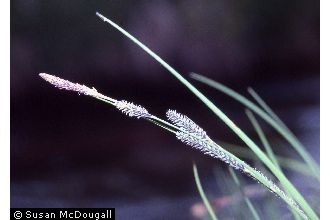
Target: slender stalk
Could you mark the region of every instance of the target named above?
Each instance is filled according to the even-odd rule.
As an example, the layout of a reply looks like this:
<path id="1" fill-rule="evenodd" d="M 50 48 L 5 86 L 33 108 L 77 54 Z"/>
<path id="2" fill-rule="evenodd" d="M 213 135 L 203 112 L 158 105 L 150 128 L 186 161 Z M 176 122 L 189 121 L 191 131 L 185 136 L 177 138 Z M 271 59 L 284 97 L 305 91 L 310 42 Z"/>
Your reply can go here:
<path id="1" fill-rule="evenodd" d="M 199 193 L 207 210 L 209 215 L 212 220 L 216 220 L 218 219 L 215 214 L 215 213 L 206 196 L 202 186 L 200 180 L 197 168 L 195 162 L 193 165 L 193 171 L 196 185 Z"/>
<path id="2" fill-rule="evenodd" d="M 151 122 L 152 123 L 153 123 L 158 126 L 170 132 L 175 134 L 176 132 L 176 131 L 168 127 L 167 127 L 156 121 L 151 119 L 145 119 Z"/>
<path id="3" fill-rule="evenodd" d="M 247 90 L 249 93 L 256 101 L 265 111 L 270 116 L 280 125 L 285 129 L 291 132 L 290 130 L 285 124 L 277 115 L 266 103 L 255 91 L 253 88 L 249 87 L 248 88 Z M 298 139 L 294 136 L 293 134 L 294 138 Z"/>

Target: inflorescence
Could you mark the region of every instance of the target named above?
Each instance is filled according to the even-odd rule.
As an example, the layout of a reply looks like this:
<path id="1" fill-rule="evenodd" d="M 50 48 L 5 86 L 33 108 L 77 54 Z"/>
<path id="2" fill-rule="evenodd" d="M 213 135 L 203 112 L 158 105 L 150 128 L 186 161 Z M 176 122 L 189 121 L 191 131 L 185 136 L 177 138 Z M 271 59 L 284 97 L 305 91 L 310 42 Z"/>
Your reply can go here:
<path id="1" fill-rule="evenodd" d="M 115 107 L 130 117 L 143 118 L 147 118 L 152 116 L 145 108 L 139 105 L 136 105 L 132 103 L 128 102 L 124 100 L 120 100 L 122 101 L 116 101 L 114 105 L 115 105 Z"/>
<path id="2" fill-rule="evenodd" d="M 244 163 L 241 162 L 227 153 L 224 149 L 214 143 L 209 137 L 204 130 L 189 118 L 186 116 L 176 112 L 175 110 L 168 110 L 166 114 L 167 118 L 175 125 L 182 129 L 176 132 L 176 138 L 184 143 L 193 147 L 203 152 L 203 153 L 219 159 L 223 161 L 234 168 L 240 170 L 244 170 Z"/>
<path id="3" fill-rule="evenodd" d="M 173 124 L 167 124 L 175 127 L 176 129 L 175 133 L 177 138 L 184 143 L 193 147 L 208 155 L 221 160 L 236 169 L 244 172 L 254 178 L 254 175 L 248 169 L 249 166 L 244 162 L 239 160 L 233 155 L 228 152 L 211 140 L 204 130 L 189 118 L 188 117 L 173 110 L 168 110 L 166 113 L 167 118 Z M 119 110 L 130 117 L 132 117 L 156 120 L 166 125 L 167 123 L 150 114 L 144 107 L 123 100 L 119 101 L 103 95 L 94 88 L 90 88 L 84 85 L 74 83 L 46 73 L 41 73 L 38 75 L 51 84 L 60 89 L 78 92 L 80 94 L 88 95 L 114 105 Z M 276 185 L 258 170 L 254 169 L 255 173 L 267 183 L 269 189 L 284 198 L 292 205 L 298 209 L 304 218 L 308 218 L 295 202 L 289 197 Z"/>
<path id="4" fill-rule="evenodd" d="M 127 115 L 131 117 L 142 118 L 147 118 L 152 116 L 144 107 L 125 101 L 126 100 L 118 101 L 113 99 L 105 96 L 97 92 L 98 91 L 94 88 L 90 88 L 84 85 L 79 84 L 77 83 L 73 83 L 67 80 L 57 77 L 56 76 L 44 73 L 40 73 L 39 76 L 51 84 L 60 89 L 64 89 L 65 90 L 78 92 L 78 94 L 82 94 L 94 97 L 104 101 L 106 101 L 113 105 L 118 109 Z"/>
<path id="5" fill-rule="evenodd" d="M 64 89 L 66 90 L 78 92 L 78 94 L 82 94 L 95 97 L 99 97 L 100 95 L 95 88 L 92 89 L 84 85 L 79 84 L 77 83 L 73 83 L 67 80 L 62 79 L 53 75 L 48 74 L 44 73 L 41 73 L 38 75 L 51 84 L 60 89 Z"/>

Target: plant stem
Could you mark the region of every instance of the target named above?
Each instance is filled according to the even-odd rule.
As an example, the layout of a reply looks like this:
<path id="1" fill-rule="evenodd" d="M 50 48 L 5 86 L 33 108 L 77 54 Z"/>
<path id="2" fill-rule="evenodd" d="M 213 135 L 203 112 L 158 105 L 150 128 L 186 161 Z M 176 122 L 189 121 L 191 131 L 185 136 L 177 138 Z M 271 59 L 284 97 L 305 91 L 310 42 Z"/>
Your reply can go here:
<path id="1" fill-rule="evenodd" d="M 193 171 L 196 185 L 200 195 L 207 210 L 209 215 L 212 220 L 217 220 L 217 218 L 212 207 L 209 202 L 206 196 L 202 186 L 200 180 L 197 168 L 195 162 L 193 165 Z"/>

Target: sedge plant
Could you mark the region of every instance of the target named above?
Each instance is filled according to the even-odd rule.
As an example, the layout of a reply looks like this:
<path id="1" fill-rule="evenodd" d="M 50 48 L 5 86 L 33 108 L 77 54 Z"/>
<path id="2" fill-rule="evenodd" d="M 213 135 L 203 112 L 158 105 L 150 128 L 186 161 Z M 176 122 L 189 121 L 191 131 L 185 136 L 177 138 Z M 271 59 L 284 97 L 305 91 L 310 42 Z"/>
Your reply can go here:
<path id="1" fill-rule="evenodd" d="M 199 150 L 205 154 L 222 161 L 226 163 L 233 168 L 255 179 L 270 190 L 272 192 L 282 199 L 293 209 L 305 219 L 308 219 L 308 217 L 298 204 L 272 181 L 268 178 L 260 171 L 252 167 L 231 153 L 220 146 L 209 137 L 206 132 L 188 117 L 171 109 L 166 112 L 167 121 L 160 118 L 152 114 L 145 108 L 141 106 L 125 100 L 117 100 L 99 93 L 94 87 L 92 88 L 60 78 L 56 76 L 44 73 L 40 73 L 39 76 L 46 81 L 58 88 L 61 89 L 78 92 L 80 94 L 86 95 L 97 99 L 112 105 L 123 113 L 130 117 L 133 117 L 139 119 L 141 118 L 153 123 L 170 132 L 175 134 L 177 139 L 188 145 Z"/>
<path id="2" fill-rule="evenodd" d="M 80 84 L 71 82 L 49 74 L 43 73 L 39 74 L 42 78 L 58 88 L 77 92 L 97 99 L 110 104 L 127 115 L 139 119 L 144 119 L 174 134 L 178 140 L 197 149 L 206 154 L 227 163 L 231 167 L 249 176 L 256 180 L 280 198 L 303 219 L 311 219 L 315 220 L 319 218 L 314 211 L 296 188 L 288 179 L 277 164 L 272 159 L 272 155 L 265 154 L 251 138 L 244 132 L 224 113 L 212 102 L 194 86 L 172 67 L 145 45 L 114 22 L 97 12 L 96 15 L 122 33 L 147 53 L 164 67 L 205 104 L 210 110 L 234 132 L 252 151 L 255 155 L 270 171 L 277 178 L 283 189 L 283 190 L 261 172 L 248 164 L 221 146 L 210 138 L 205 131 L 194 122 L 186 116 L 173 110 L 168 110 L 166 113 L 167 121 L 160 118 L 150 113 L 147 109 L 143 107 L 124 100 L 117 100 L 99 93 L 95 88 L 91 88 Z M 318 167 L 311 161 L 309 157 L 303 154 L 303 157 L 314 172 L 317 177 Z M 287 137 L 298 150 L 300 153 L 301 146 L 295 137 L 290 134 Z M 279 130 L 289 131 L 281 123 Z M 194 166 L 194 173 L 197 174 L 197 170 Z M 214 213 L 209 216 L 215 217 Z"/>
<path id="3" fill-rule="evenodd" d="M 288 179 L 274 164 L 265 153 L 261 151 L 257 144 L 243 131 L 222 111 L 211 101 L 177 71 L 159 56 L 150 49 L 136 38 L 129 33 L 114 22 L 97 12 L 95 14 L 105 22 L 109 24 L 120 32 L 130 40 L 142 49 L 153 58 L 158 62 L 166 69 L 194 94 L 221 120 L 252 150 L 257 156 L 260 160 L 278 179 L 282 185 L 290 194 L 293 198 L 301 207 L 308 217 L 312 219 L 318 219 L 317 215 L 305 199 L 292 183 Z M 306 152 L 304 155 L 306 156 Z"/>

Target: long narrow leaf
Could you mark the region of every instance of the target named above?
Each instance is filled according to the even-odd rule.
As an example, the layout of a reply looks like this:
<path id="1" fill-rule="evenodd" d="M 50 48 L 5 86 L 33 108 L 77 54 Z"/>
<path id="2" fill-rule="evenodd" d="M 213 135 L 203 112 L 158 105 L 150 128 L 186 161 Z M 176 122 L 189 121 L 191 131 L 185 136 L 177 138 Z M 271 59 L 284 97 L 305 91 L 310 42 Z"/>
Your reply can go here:
<path id="1" fill-rule="evenodd" d="M 199 193 L 207 210 L 209 215 L 212 220 L 217 220 L 217 218 L 214 211 L 211 206 L 206 196 L 202 186 L 200 180 L 197 168 L 195 162 L 193 165 L 193 172 L 196 185 Z"/>
<path id="2" fill-rule="evenodd" d="M 255 91 L 253 88 L 249 87 L 248 88 L 247 90 L 249 93 L 256 101 L 269 115 L 270 116 L 280 125 L 286 130 L 291 132 L 290 130 L 285 124 L 277 115 L 266 103 Z M 296 138 L 295 136 L 294 138 Z"/>

